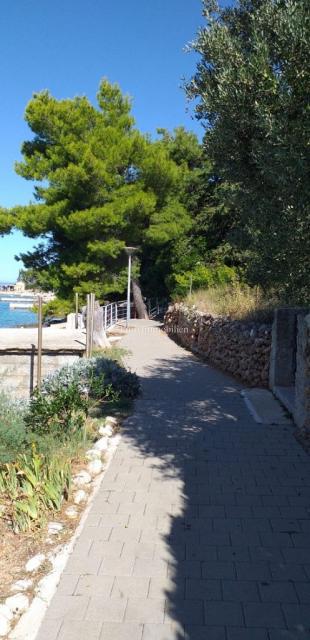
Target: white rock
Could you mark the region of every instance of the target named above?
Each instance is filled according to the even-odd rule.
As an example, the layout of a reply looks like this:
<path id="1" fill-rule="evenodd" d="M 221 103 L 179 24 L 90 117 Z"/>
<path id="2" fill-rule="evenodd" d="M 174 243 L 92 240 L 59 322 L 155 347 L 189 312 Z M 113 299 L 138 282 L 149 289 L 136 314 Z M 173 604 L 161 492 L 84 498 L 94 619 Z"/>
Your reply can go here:
<path id="1" fill-rule="evenodd" d="M 13 614 L 9 608 L 5 604 L 1 604 L 0 607 L 0 618 L 5 618 L 10 621 L 11 620 L 13 619 Z"/>
<path id="2" fill-rule="evenodd" d="M 107 416 L 105 421 L 105 425 L 108 426 L 112 426 L 110 427 L 114 428 L 118 426 L 118 421 L 115 417 L 109 416 Z"/>
<path id="3" fill-rule="evenodd" d="M 61 523 L 57 522 L 49 522 L 48 525 L 48 534 L 51 535 L 56 535 L 62 531 L 64 527 L 65 526 Z"/>
<path id="4" fill-rule="evenodd" d="M 42 564 L 45 560 L 46 558 L 45 554 L 38 554 L 29 559 L 25 566 L 26 571 L 28 572 L 32 572 L 37 570 Z"/>
<path id="5" fill-rule="evenodd" d="M 112 449 L 116 448 L 121 440 L 121 438 L 120 434 L 117 434 L 110 438 L 110 445 Z"/>
<path id="6" fill-rule="evenodd" d="M 10 630 L 10 622 L 8 618 L 0 612 L 0 637 L 6 637 Z"/>
<path id="7" fill-rule="evenodd" d="M 113 430 L 112 426 L 106 425 L 108 426 L 100 426 L 99 430 L 98 431 L 101 436 L 105 436 L 110 437 L 113 435 Z"/>
<path id="8" fill-rule="evenodd" d="M 97 475 L 102 471 L 103 467 L 101 460 L 97 459 L 90 462 L 89 461 L 87 468 L 90 474 L 93 476 Z"/>
<path id="9" fill-rule="evenodd" d="M 103 451 L 107 450 L 108 446 L 108 439 L 105 435 L 105 437 L 101 437 L 94 445 L 94 448 L 100 451 Z"/>
<path id="10" fill-rule="evenodd" d="M 27 590 L 32 586 L 33 582 L 31 579 L 21 579 L 12 584 L 11 589 L 11 591 L 23 591 Z"/>
<path id="11" fill-rule="evenodd" d="M 83 470 L 78 473 L 78 474 L 74 476 L 72 481 L 75 486 L 83 486 L 90 483 L 91 481 L 91 477 L 89 473 L 87 471 Z"/>
<path id="12" fill-rule="evenodd" d="M 77 517 L 78 516 L 78 512 L 76 508 L 74 506 L 70 506 L 66 509 L 65 513 L 69 518 L 73 519 Z"/>
<path id="13" fill-rule="evenodd" d="M 49 602 L 52 597 L 54 593 L 56 584 L 58 579 L 57 572 L 53 571 L 47 575 L 42 578 L 39 582 L 36 588 L 36 593 L 45 601 Z"/>
<path id="14" fill-rule="evenodd" d="M 92 460 L 97 459 L 101 457 L 101 451 L 98 449 L 89 449 L 88 451 L 87 449 L 85 456 L 87 460 Z"/>
<path id="15" fill-rule="evenodd" d="M 25 594 L 19 593 L 17 594 L 9 597 L 5 600 L 5 604 L 9 609 L 12 613 L 14 615 L 19 615 L 21 614 L 28 609 L 29 605 L 29 599 Z"/>
<path id="16" fill-rule="evenodd" d="M 75 494 L 74 499 L 74 503 L 78 505 L 79 504 L 87 500 L 87 494 L 84 490 L 80 489 Z"/>

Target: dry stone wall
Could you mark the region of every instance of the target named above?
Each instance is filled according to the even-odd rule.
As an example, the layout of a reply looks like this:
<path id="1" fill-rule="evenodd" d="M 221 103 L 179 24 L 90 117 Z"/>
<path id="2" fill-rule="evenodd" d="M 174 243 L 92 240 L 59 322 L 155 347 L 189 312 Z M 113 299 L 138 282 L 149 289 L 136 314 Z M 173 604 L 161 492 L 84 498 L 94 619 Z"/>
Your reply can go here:
<path id="1" fill-rule="evenodd" d="M 211 363 L 222 370 L 231 374 L 250 386 L 268 386 L 271 343 L 271 325 L 252 322 L 243 322 L 230 319 L 226 317 L 217 317 L 200 312 L 194 307 L 189 308 L 182 304 L 176 304 L 169 307 L 165 317 L 165 329 L 169 336 L 181 345 L 205 358 Z"/>

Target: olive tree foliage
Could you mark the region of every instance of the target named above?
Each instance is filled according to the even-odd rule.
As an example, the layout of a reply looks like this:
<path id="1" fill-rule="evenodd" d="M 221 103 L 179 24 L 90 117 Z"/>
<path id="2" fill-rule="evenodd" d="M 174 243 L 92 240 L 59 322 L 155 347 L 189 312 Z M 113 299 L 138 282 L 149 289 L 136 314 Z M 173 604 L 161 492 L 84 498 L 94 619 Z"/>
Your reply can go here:
<path id="1" fill-rule="evenodd" d="M 284 298 L 305 302 L 310 298 L 310 212 L 309 207 L 310 59 L 309 51 L 310 31 L 310 5 L 308 0 L 239 0 L 224 10 L 214 0 L 204 0 L 205 27 L 201 28 L 192 46 L 200 56 L 195 75 L 187 85 L 187 93 L 198 100 L 196 114 L 205 127 L 204 145 L 207 153 L 214 163 L 215 170 L 228 185 L 231 205 L 239 218 L 238 233 L 234 236 L 247 258 L 247 278 L 268 287 L 276 287 Z"/>
<path id="2" fill-rule="evenodd" d="M 26 108 L 25 117 L 34 137 L 22 145 L 23 160 L 16 165 L 17 174 L 36 182 L 33 202 L 26 206 L 14 207 L 11 224 L 19 228 L 29 237 L 42 239 L 35 250 L 21 256 L 25 267 L 35 274 L 39 285 L 44 289 L 53 289 L 62 298 L 71 297 L 73 290 L 84 294 L 92 290 L 101 299 L 122 293 L 125 289 L 127 260 L 124 250 L 125 245 L 139 245 L 144 252 L 155 246 L 161 251 L 190 228 L 190 218 L 179 196 L 182 173 L 165 149 L 155 145 L 135 128 L 129 99 L 122 94 L 119 86 L 102 80 L 97 97 L 98 107 L 93 106 L 86 97 L 58 100 L 45 91 L 34 95 Z M 139 265 L 136 264 L 134 276 L 139 276 Z"/>

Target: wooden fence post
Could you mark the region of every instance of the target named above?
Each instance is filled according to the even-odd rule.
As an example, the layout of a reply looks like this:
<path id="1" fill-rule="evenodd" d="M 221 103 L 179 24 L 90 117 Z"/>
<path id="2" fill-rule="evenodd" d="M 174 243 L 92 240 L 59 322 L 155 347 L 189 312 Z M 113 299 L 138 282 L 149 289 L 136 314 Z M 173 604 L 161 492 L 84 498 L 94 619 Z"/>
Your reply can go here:
<path id="1" fill-rule="evenodd" d="M 40 294 L 38 297 L 38 336 L 37 359 L 37 387 L 40 391 L 41 386 L 42 372 L 42 297 Z"/>

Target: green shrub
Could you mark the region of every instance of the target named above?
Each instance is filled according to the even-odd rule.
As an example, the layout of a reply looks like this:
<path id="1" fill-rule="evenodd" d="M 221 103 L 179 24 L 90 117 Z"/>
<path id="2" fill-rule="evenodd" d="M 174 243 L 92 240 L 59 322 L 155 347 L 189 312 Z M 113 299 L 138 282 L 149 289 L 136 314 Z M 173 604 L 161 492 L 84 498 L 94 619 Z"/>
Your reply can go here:
<path id="1" fill-rule="evenodd" d="M 67 315 L 75 310 L 74 300 L 70 300 L 58 298 L 56 298 L 48 302 L 43 305 L 43 318 L 44 320 L 49 317 L 62 317 Z"/>
<path id="2" fill-rule="evenodd" d="M 48 512 L 59 510 L 61 506 L 63 498 L 68 496 L 71 479 L 71 460 L 59 456 L 47 457 L 39 455 L 33 447 L 31 455 L 19 455 L 14 463 L 8 463 L 0 467 L 0 492 L 1 504 L 5 507 L 2 516 L 11 523 L 14 531 L 26 531 L 34 526 L 39 527 L 45 523 Z"/>
<path id="3" fill-rule="evenodd" d="M 88 359 L 81 359 L 72 365 L 64 367 L 44 380 L 40 390 L 36 390 L 31 398 L 28 411 L 25 417 L 27 428 L 37 434 L 53 434 L 65 439 L 82 430 L 91 401 L 114 401 L 120 398 L 131 399 L 139 393 L 139 384 L 137 376 L 130 372 L 113 360 L 102 357 Z"/>
<path id="4" fill-rule="evenodd" d="M 16 452 L 22 452 L 29 444 L 29 436 L 27 432 L 25 421 L 25 416 L 27 407 L 25 403 L 19 401 L 15 401 L 3 392 L 0 392 L 0 462 L 8 462 L 16 459 Z"/>
<path id="5" fill-rule="evenodd" d="M 192 290 L 205 289 L 212 287 L 233 283 L 236 279 L 236 273 L 234 269 L 225 265 L 215 266 L 207 266 L 202 264 L 198 264 L 190 271 L 183 272 L 183 273 L 174 275 L 174 285 L 173 289 L 174 297 L 182 297 L 188 293 L 191 285 L 192 285 Z"/>
<path id="6" fill-rule="evenodd" d="M 79 378 L 78 372 L 71 367 L 65 367 L 43 381 L 42 385 L 40 390 L 36 389 L 31 398 L 28 411 L 25 416 L 25 421 L 29 431 L 33 431 L 36 435 L 50 434 L 64 438 L 72 437 L 73 434 L 82 430 L 88 410 L 89 401 L 87 395 L 87 390 L 83 388 Z"/>

